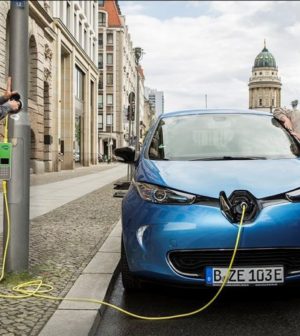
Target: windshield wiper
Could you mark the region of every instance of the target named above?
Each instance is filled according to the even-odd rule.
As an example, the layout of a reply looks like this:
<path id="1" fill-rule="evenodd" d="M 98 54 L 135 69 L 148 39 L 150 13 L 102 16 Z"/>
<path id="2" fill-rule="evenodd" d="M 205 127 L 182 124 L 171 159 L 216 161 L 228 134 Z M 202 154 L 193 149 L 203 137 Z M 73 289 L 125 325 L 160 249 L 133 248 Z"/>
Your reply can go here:
<path id="1" fill-rule="evenodd" d="M 220 157 L 206 157 L 195 159 L 189 160 L 192 161 L 212 161 L 229 160 L 265 160 L 268 158 L 261 156 L 224 156 Z"/>

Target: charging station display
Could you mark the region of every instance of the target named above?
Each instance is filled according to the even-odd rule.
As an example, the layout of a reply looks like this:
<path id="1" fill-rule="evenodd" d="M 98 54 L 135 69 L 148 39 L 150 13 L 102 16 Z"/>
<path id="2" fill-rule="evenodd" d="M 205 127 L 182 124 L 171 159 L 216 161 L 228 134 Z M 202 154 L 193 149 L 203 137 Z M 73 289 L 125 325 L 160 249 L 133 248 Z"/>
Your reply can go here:
<path id="1" fill-rule="evenodd" d="M 10 143 L 0 143 L 0 179 L 5 180 L 9 180 L 11 177 L 11 164 L 12 144 Z"/>

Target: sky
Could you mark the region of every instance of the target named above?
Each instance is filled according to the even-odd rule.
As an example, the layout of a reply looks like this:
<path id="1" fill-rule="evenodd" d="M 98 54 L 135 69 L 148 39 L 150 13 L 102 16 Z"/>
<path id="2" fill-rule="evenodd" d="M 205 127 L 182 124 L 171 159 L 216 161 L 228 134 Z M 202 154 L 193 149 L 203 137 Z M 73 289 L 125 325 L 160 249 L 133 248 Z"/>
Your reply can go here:
<path id="1" fill-rule="evenodd" d="M 282 106 L 290 107 L 290 102 L 295 99 L 300 99 L 300 1 L 128 1 L 120 0 L 119 4 L 122 13 L 125 17 L 134 46 L 142 47 L 145 52 L 141 61 L 145 74 L 145 86 L 165 92 L 165 112 L 188 109 L 205 108 L 205 95 L 207 95 L 208 108 L 248 108 L 249 95 L 248 90 L 248 84 L 255 58 L 263 48 L 265 38 L 267 47 L 275 58 L 282 83 Z"/>

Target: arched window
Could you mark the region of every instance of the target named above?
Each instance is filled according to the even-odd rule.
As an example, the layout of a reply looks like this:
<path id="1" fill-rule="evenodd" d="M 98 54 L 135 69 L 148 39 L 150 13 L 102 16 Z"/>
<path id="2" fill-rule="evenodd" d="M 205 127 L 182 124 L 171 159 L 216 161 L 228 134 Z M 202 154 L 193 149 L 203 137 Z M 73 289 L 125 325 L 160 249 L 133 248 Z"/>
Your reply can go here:
<path id="1" fill-rule="evenodd" d="M 38 59 L 37 46 L 36 41 L 34 36 L 33 35 L 30 37 L 29 44 L 29 52 L 28 73 L 29 79 L 28 92 L 29 98 L 36 100 L 37 96 L 37 81 Z"/>
<path id="2" fill-rule="evenodd" d="M 36 159 L 36 137 L 34 132 L 32 128 L 31 130 L 31 156 L 30 154 L 31 159 Z"/>

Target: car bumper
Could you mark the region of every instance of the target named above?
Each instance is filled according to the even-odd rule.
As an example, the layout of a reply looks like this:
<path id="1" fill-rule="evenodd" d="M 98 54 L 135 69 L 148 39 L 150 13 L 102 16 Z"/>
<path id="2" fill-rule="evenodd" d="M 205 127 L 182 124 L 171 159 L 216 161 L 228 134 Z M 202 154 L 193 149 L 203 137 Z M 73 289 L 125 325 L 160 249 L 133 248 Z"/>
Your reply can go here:
<path id="1" fill-rule="evenodd" d="M 141 199 L 134 189 L 132 188 L 124 199 L 122 209 L 123 240 L 130 270 L 139 277 L 185 284 L 204 284 L 205 280 L 203 276 L 194 277 L 180 273 L 170 261 L 169 256 L 172 251 L 198 251 L 209 250 L 220 251 L 233 249 L 238 231 L 238 225 L 230 223 L 223 215 L 218 207 L 207 206 L 195 204 L 184 206 L 152 204 Z M 263 208 L 253 223 L 244 225 L 239 247 L 240 250 L 264 250 L 293 251 L 300 252 L 300 203 L 281 203 Z M 300 281 L 300 265 L 298 270 L 294 268 L 293 273 L 285 272 L 285 282 Z M 249 259 L 249 266 L 258 265 L 254 255 L 253 260 Z M 269 263 L 285 263 L 281 260 L 267 261 Z M 300 258 L 296 252 L 296 264 Z M 261 266 L 270 266 L 270 264 L 264 264 Z M 211 266 L 215 266 L 212 261 Z"/>

